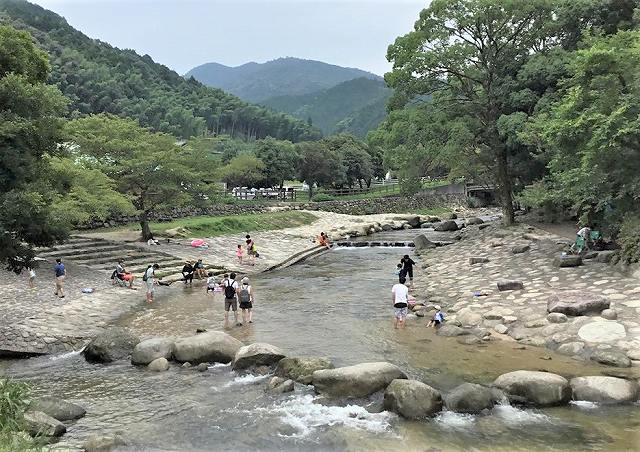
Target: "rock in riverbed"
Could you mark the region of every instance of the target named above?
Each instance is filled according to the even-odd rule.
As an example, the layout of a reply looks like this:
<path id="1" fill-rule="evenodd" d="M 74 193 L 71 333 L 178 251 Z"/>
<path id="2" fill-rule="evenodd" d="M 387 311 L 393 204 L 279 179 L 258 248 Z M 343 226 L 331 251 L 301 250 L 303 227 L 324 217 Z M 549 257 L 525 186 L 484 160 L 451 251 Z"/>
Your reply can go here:
<path id="1" fill-rule="evenodd" d="M 416 236 L 414 239 L 415 250 L 418 251 L 424 249 L 432 249 L 437 247 L 437 245 L 426 237 L 424 234 L 423 234 Z"/>
<path id="2" fill-rule="evenodd" d="M 279 394 L 294 391 L 294 384 L 293 380 L 279 377 L 276 376 L 271 379 L 267 385 L 267 391 L 275 394 Z"/>
<path id="3" fill-rule="evenodd" d="M 590 359 L 601 364 L 617 367 L 631 367 L 631 360 L 623 353 L 619 351 L 613 350 L 599 350 L 592 353 Z"/>
<path id="4" fill-rule="evenodd" d="M 316 370 L 329 369 L 335 368 L 334 366 L 328 358 L 283 358 L 278 363 L 275 371 L 275 375 L 284 378 L 293 380 L 305 384 L 310 384 L 312 380 L 312 375 Z"/>
<path id="5" fill-rule="evenodd" d="M 443 404 L 441 396 L 439 392 L 433 388 L 421 382 L 415 380 L 397 379 L 391 382 L 387 387 L 384 394 L 384 408 L 409 419 L 415 419 L 422 418 L 433 415 L 441 410 Z"/>
<path id="6" fill-rule="evenodd" d="M 446 407 L 452 411 L 464 413 L 478 413 L 486 409 L 490 409 L 499 401 L 495 393 L 499 391 L 478 384 L 468 383 L 463 383 L 455 388 L 444 397 Z"/>
<path id="7" fill-rule="evenodd" d="M 525 253 L 525 252 L 530 250 L 530 245 L 517 245 L 513 247 L 512 248 L 512 254 L 520 254 Z"/>
<path id="8" fill-rule="evenodd" d="M 28 411 L 24 413 L 24 419 L 26 430 L 31 436 L 58 437 L 62 436 L 66 432 L 66 428 L 64 424 L 52 417 L 40 411 Z"/>
<path id="9" fill-rule="evenodd" d="M 407 378 L 403 371 L 393 364 L 385 362 L 373 362 L 371 363 L 365 363 L 340 368 L 319 370 L 315 371 L 312 376 L 312 382 L 316 391 L 321 394 L 331 397 L 349 397 L 356 398 L 365 397 L 376 392 L 385 389 L 394 379 L 405 379 Z"/>
<path id="10" fill-rule="evenodd" d="M 104 331 L 94 338 L 87 346 L 83 352 L 86 360 L 92 362 L 108 363 L 127 358 L 132 352 L 134 348 L 141 340 L 129 330 L 125 328 L 113 327 Z"/>
<path id="11" fill-rule="evenodd" d="M 149 371 L 160 372 L 165 371 L 169 369 L 169 363 L 167 359 L 163 357 L 161 357 L 156 359 L 149 363 L 147 367 Z"/>
<path id="12" fill-rule="evenodd" d="M 470 333 L 469 331 L 457 326 L 450 324 L 445 324 L 436 329 L 436 334 L 440 336 L 451 337 L 469 335 Z"/>
<path id="13" fill-rule="evenodd" d="M 186 338 L 178 339 L 175 343 L 174 358 L 179 362 L 189 362 L 192 364 L 197 364 L 205 362 L 213 362 L 228 363 L 232 361 L 238 351 L 243 345 L 240 341 L 225 333 L 216 331 L 213 331 Z"/>
<path id="14" fill-rule="evenodd" d="M 602 403 L 626 403 L 638 400 L 639 390 L 638 384 L 634 381 L 614 377 L 604 376 L 589 376 L 574 378 L 569 381 L 573 392 L 573 399 Z"/>
<path id="15" fill-rule="evenodd" d="M 553 312 L 562 313 L 569 316 L 578 316 L 590 313 L 598 313 L 609 308 L 610 302 L 602 296 L 594 293 L 583 291 L 560 291 L 550 297 L 547 304 L 547 311 L 551 313 Z"/>
<path id="16" fill-rule="evenodd" d="M 452 220 L 445 220 L 435 225 L 434 230 L 438 232 L 444 232 L 457 231 L 459 228 L 456 222 Z"/>
<path id="17" fill-rule="evenodd" d="M 490 261 L 489 258 L 485 257 L 470 257 L 469 260 L 469 264 L 472 265 L 478 264 L 481 263 L 487 263 Z"/>
<path id="18" fill-rule="evenodd" d="M 145 340 L 137 344 L 132 352 L 131 359 L 132 364 L 141 365 L 146 365 L 159 358 L 164 358 L 168 360 L 172 359 L 175 345 L 173 340 L 159 337 Z"/>
<path id="19" fill-rule="evenodd" d="M 85 452 L 108 452 L 116 449 L 121 446 L 126 446 L 126 441 L 118 434 L 112 436 L 108 435 L 103 435 L 91 434 L 88 438 L 84 444 L 83 448 Z"/>
<path id="20" fill-rule="evenodd" d="M 55 397 L 42 397 L 31 404 L 29 408 L 31 411 L 42 412 L 51 417 L 59 421 L 67 421 L 81 418 L 86 415 L 86 410 L 80 406 Z"/>
<path id="21" fill-rule="evenodd" d="M 285 357 L 284 352 L 277 347 L 266 343 L 254 343 L 247 346 L 241 347 L 237 352 L 234 359 L 232 367 L 235 370 L 246 369 L 255 366 L 269 366 L 275 364 L 283 358 Z"/>
<path id="22" fill-rule="evenodd" d="M 497 287 L 499 291 L 520 290 L 524 289 L 524 285 L 523 285 L 522 281 L 512 280 L 504 280 L 497 283 Z"/>
<path id="23" fill-rule="evenodd" d="M 582 265 L 582 257 L 575 255 L 569 255 L 565 256 L 559 256 L 553 259 L 553 265 L 560 268 L 571 267 L 577 267 Z"/>
<path id="24" fill-rule="evenodd" d="M 551 373 L 535 371 L 528 371 L 520 370 L 501 375 L 494 381 L 493 386 L 503 390 L 511 402 L 530 404 L 537 406 L 549 406 L 565 404 L 571 399 L 571 388 L 568 381 L 562 376 Z"/>

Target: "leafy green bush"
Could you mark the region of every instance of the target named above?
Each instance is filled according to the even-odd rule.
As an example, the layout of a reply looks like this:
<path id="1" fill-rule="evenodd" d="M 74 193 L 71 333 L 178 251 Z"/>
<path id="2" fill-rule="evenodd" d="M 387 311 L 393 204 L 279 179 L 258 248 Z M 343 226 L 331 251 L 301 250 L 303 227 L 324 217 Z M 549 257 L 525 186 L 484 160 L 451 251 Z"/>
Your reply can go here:
<path id="1" fill-rule="evenodd" d="M 335 201 L 336 199 L 337 198 L 329 194 L 321 193 L 314 196 L 313 195 L 312 201 L 317 202 Z"/>
<path id="2" fill-rule="evenodd" d="M 40 450 L 41 448 L 29 435 L 23 432 L 24 424 L 24 413 L 30 403 L 30 387 L 25 383 L 2 377 L 0 377 L 0 451 L 12 451 Z"/>
<path id="3" fill-rule="evenodd" d="M 618 237 L 618 242 L 620 246 L 619 257 L 619 261 L 628 264 L 640 262 L 640 216 L 627 216 L 623 222 Z"/>

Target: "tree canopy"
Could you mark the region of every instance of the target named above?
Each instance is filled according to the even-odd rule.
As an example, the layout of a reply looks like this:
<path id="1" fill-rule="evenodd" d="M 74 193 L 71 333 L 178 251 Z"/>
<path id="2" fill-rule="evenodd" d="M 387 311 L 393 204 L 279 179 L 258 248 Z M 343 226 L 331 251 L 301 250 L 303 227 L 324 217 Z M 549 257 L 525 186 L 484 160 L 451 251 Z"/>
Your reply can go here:
<path id="1" fill-rule="evenodd" d="M 55 197 L 45 156 L 58 153 L 57 144 L 61 140 L 62 122 L 61 116 L 65 113 L 67 102 L 56 88 L 45 84 L 48 67 L 46 55 L 35 46 L 28 34 L 0 25 L 0 149 L 0 211 L 0 260 L 14 271 L 19 271 L 25 266 L 31 265 L 34 254 L 32 246 L 47 246 L 65 238 L 67 234 L 66 224 L 56 217 L 50 206 Z"/>

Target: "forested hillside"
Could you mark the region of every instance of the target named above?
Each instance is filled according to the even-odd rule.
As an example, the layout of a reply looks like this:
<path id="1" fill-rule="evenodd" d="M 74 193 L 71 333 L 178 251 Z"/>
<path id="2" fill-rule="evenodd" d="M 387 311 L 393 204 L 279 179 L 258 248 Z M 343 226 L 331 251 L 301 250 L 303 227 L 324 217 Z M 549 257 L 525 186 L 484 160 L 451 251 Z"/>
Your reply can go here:
<path id="1" fill-rule="evenodd" d="M 337 132 L 347 132 L 363 138 L 368 131 L 374 129 L 386 116 L 386 102 L 391 94 L 391 90 L 387 88 L 384 82 L 365 78 L 360 78 L 348 81 L 326 90 L 305 95 L 291 96 L 280 96 L 265 100 L 262 104 L 276 110 L 291 114 L 300 119 L 311 119 L 312 124 L 321 129 L 325 135 Z"/>
<path id="2" fill-rule="evenodd" d="M 260 102 L 276 96 L 309 94 L 333 87 L 343 82 L 363 77 L 375 80 L 383 80 L 379 76 L 359 69 L 337 66 L 318 61 L 290 58 L 281 58 L 261 64 L 252 62 L 236 67 L 230 67 L 215 63 L 210 63 L 199 66 L 189 71 L 185 77 L 192 76 L 206 85 L 222 89 L 238 96 L 246 101 L 255 102 Z"/>
<path id="3" fill-rule="evenodd" d="M 319 138 L 319 133 L 304 122 L 245 102 L 218 89 L 210 88 L 193 79 L 188 80 L 164 66 L 156 63 L 147 55 L 141 56 L 131 50 L 120 50 L 100 41 L 91 39 L 69 25 L 65 19 L 50 11 L 22 0 L 0 0 L 0 22 L 29 32 L 49 55 L 51 70 L 49 82 L 57 85 L 64 95 L 71 100 L 70 109 L 74 115 L 84 115 L 104 112 L 137 119 L 142 125 L 183 138 L 205 134 L 228 134 L 235 137 L 260 138 L 268 136 L 295 141 Z"/>

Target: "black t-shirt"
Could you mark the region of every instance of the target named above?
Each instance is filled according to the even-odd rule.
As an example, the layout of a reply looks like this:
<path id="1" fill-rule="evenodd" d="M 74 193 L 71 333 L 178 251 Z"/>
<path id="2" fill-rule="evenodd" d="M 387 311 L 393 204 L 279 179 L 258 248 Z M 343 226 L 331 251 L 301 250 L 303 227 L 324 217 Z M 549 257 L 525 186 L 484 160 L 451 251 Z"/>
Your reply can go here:
<path id="1" fill-rule="evenodd" d="M 192 266 L 187 264 L 187 265 L 184 266 L 182 270 L 182 273 L 186 273 L 188 274 L 193 272 L 194 270 Z"/>
<path id="2" fill-rule="evenodd" d="M 403 263 L 403 269 L 408 271 L 411 270 L 412 270 L 413 265 L 417 264 L 410 258 L 404 258 L 400 261 Z"/>

